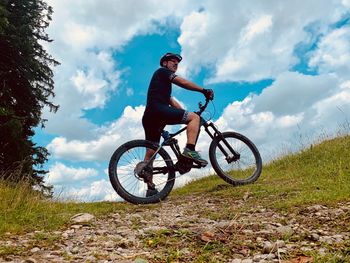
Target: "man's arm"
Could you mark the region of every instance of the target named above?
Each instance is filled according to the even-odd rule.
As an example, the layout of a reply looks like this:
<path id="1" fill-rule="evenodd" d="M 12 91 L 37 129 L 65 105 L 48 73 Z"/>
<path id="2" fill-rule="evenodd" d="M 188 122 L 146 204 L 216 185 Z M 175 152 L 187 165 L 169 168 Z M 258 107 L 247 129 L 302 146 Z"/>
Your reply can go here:
<path id="1" fill-rule="evenodd" d="M 175 76 L 171 83 L 173 83 L 181 87 L 189 90 L 196 91 L 203 93 L 206 98 L 206 99 L 213 100 L 214 98 L 214 94 L 213 90 L 209 89 L 205 89 L 192 82 L 178 76 Z"/>
<path id="2" fill-rule="evenodd" d="M 170 104 L 171 106 L 176 108 L 179 109 L 183 109 L 183 108 L 178 101 L 175 100 L 174 97 L 170 97 Z"/>
<path id="3" fill-rule="evenodd" d="M 190 81 L 178 76 L 176 76 L 173 80 L 172 82 L 177 85 L 181 87 L 189 90 L 196 91 L 203 93 L 204 89 L 196 84 Z"/>

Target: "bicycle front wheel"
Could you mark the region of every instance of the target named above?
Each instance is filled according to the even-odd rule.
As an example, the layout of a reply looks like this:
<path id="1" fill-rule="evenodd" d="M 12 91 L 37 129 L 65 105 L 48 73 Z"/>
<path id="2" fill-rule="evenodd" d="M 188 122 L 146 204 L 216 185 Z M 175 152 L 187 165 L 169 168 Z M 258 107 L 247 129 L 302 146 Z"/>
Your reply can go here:
<path id="1" fill-rule="evenodd" d="M 172 189 L 175 181 L 175 172 L 173 163 L 167 152 L 162 147 L 159 151 L 153 162 L 153 171 L 151 172 L 157 193 L 150 196 L 148 196 L 147 191 L 148 189 L 147 184 L 137 171 L 140 163 L 143 162 L 147 149 L 157 150 L 157 145 L 145 140 L 134 140 L 124 144 L 117 149 L 112 156 L 109 165 L 109 176 L 111 184 L 117 193 L 126 201 L 136 204 L 156 203 L 166 198 Z"/>
<path id="2" fill-rule="evenodd" d="M 235 132 L 225 132 L 220 136 L 215 137 L 210 146 L 209 151 L 209 155 L 211 163 L 216 173 L 225 181 L 233 185 L 242 185 L 255 182 L 260 176 L 262 169 L 262 162 L 260 154 L 256 147 L 247 137 Z M 240 156 L 234 159 L 233 149 Z"/>

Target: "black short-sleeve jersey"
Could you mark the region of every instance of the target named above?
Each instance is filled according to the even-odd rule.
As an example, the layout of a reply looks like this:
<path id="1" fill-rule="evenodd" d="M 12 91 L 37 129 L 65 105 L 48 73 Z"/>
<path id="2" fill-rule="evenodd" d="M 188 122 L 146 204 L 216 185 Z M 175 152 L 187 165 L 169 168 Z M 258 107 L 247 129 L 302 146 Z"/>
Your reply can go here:
<path id="1" fill-rule="evenodd" d="M 150 108 L 155 107 L 160 104 L 165 105 L 169 105 L 172 87 L 171 86 L 172 81 L 177 75 L 173 72 L 166 68 L 162 67 L 155 71 L 150 82 L 147 97 L 147 107 Z"/>

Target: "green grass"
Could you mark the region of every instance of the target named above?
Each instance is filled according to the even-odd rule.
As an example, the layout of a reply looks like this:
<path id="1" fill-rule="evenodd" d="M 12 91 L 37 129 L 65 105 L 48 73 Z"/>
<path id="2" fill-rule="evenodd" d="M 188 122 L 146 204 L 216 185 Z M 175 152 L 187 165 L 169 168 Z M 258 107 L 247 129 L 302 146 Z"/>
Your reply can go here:
<path id="1" fill-rule="evenodd" d="M 350 136 L 345 136 L 323 142 L 308 148 L 299 153 L 289 155 L 264 166 L 262 175 L 255 184 L 236 187 L 232 187 L 217 176 L 210 176 L 191 183 L 179 189 L 175 190 L 170 194 L 174 197 L 184 195 L 199 194 L 222 198 L 236 198 L 240 199 L 248 195 L 245 205 L 242 209 L 252 208 L 258 205 L 280 209 L 289 209 L 297 206 L 315 203 L 330 204 L 350 199 Z M 7 232 L 14 233 L 21 233 L 36 230 L 53 230 L 65 225 L 74 214 L 84 212 L 92 213 L 96 216 L 103 216 L 113 212 L 130 211 L 138 207 L 124 203 L 113 203 L 101 202 L 93 203 L 59 202 L 47 199 L 34 192 L 24 184 L 11 186 L 4 182 L 0 182 L 0 236 Z M 224 208 L 211 215 L 215 217 L 226 217 Z M 227 215 L 234 216 L 233 211 L 228 209 Z M 157 206 L 147 206 L 148 209 Z"/>
<path id="2" fill-rule="evenodd" d="M 39 194 L 33 191 L 25 184 L 21 184 L 14 186 L 0 181 L 0 236 L 8 232 L 15 234 L 36 230 L 54 230 L 66 224 L 73 215 L 84 212 L 93 214 L 96 216 L 101 216 L 116 211 L 124 210 L 128 205 L 124 203 L 109 203 L 105 202 L 93 203 L 61 202 L 57 202 L 43 197 Z"/>
<path id="3" fill-rule="evenodd" d="M 249 196 L 246 202 L 246 206 L 253 207 L 258 204 L 263 206 L 270 207 L 288 209 L 294 206 L 311 204 L 312 203 L 331 204 L 336 202 L 350 199 L 350 136 L 345 136 L 326 141 L 316 145 L 313 145 L 299 153 L 287 155 L 280 159 L 263 166 L 263 171 L 260 177 L 256 183 L 248 185 L 233 187 L 225 183 L 222 179 L 215 175 L 210 176 L 190 183 L 184 187 L 174 190 L 172 194 L 176 196 L 186 195 L 192 193 L 203 193 L 219 197 L 241 198 L 245 195 Z"/>

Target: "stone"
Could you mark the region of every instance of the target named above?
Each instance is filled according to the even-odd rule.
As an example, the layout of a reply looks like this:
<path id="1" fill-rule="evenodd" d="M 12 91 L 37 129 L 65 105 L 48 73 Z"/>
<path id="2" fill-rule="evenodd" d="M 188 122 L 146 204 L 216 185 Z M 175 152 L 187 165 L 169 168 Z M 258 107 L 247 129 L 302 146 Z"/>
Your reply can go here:
<path id="1" fill-rule="evenodd" d="M 80 225 L 71 225 L 71 228 L 74 229 L 79 229 L 83 227 Z"/>
<path id="2" fill-rule="evenodd" d="M 93 256 L 89 256 L 85 258 L 87 259 L 83 262 L 97 262 L 96 258 Z"/>
<path id="3" fill-rule="evenodd" d="M 272 260 L 276 258 L 276 255 L 273 253 L 269 253 L 271 254 L 263 254 L 262 257 L 264 260 L 268 260 L 268 261 Z"/>
<path id="4" fill-rule="evenodd" d="M 80 249 L 79 247 L 74 247 L 69 251 L 73 254 L 78 254 Z"/>
<path id="5" fill-rule="evenodd" d="M 286 245 L 284 241 L 282 240 L 277 240 L 276 242 L 276 246 L 279 248 L 285 247 Z"/>
<path id="6" fill-rule="evenodd" d="M 252 234 L 255 232 L 253 230 L 249 229 L 244 229 L 242 232 L 245 234 Z"/>
<path id="7" fill-rule="evenodd" d="M 311 239 L 311 240 L 315 241 L 319 241 L 320 240 L 320 236 L 318 234 L 314 233 L 312 233 L 310 237 Z"/>
<path id="8" fill-rule="evenodd" d="M 292 235 L 294 231 L 293 230 L 290 226 L 281 226 L 277 228 L 277 232 L 283 237 L 287 236 L 291 236 Z"/>
<path id="9" fill-rule="evenodd" d="M 34 259 L 32 258 L 28 258 L 20 262 L 23 263 L 36 263 L 38 262 Z"/>
<path id="10" fill-rule="evenodd" d="M 263 255 L 261 254 L 257 254 L 253 256 L 253 261 L 256 262 L 260 262 L 261 259 L 263 259 Z"/>
<path id="11" fill-rule="evenodd" d="M 322 236 L 324 237 L 320 237 L 320 241 L 326 243 L 330 245 L 333 244 L 334 241 L 333 241 L 332 237 L 328 236 Z"/>
<path id="12" fill-rule="evenodd" d="M 36 253 L 40 251 L 40 248 L 36 247 L 33 248 L 29 251 L 32 253 Z"/>
<path id="13" fill-rule="evenodd" d="M 317 212 L 324 209 L 325 207 L 321 205 L 315 205 L 307 207 L 307 210 L 310 212 Z"/>
<path id="14" fill-rule="evenodd" d="M 201 235 L 201 240 L 205 242 L 208 242 L 214 239 L 215 235 L 216 234 L 210 231 L 205 231 L 207 232 L 203 232 Z"/>
<path id="15" fill-rule="evenodd" d="M 256 240 L 257 243 L 262 243 L 265 239 L 261 237 L 257 237 Z"/>
<path id="16" fill-rule="evenodd" d="M 275 250 L 275 245 L 273 244 L 269 241 L 265 241 L 263 247 L 262 252 L 265 253 L 269 254 L 270 253 L 274 250 Z"/>
<path id="17" fill-rule="evenodd" d="M 231 221 L 220 221 L 216 223 L 215 226 L 216 227 L 220 229 L 225 229 L 230 227 L 231 225 Z"/>
<path id="18" fill-rule="evenodd" d="M 318 251 L 318 252 L 320 255 L 321 256 L 325 256 L 326 254 L 326 248 L 320 248 Z"/>
<path id="19" fill-rule="evenodd" d="M 94 220 L 95 218 L 95 216 L 91 214 L 87 213 L 82 213 L 74 215 L 71 219 L 72 222 L 76 224 L 81 224 L 88 223 Z"/>
<path id="20" fill-rule="evenodd" d="M 108 231 L 104 229 L 100 229 L 96 231 L 97 234 L 102 236 L 107 234 L 108 232 Z"/>

